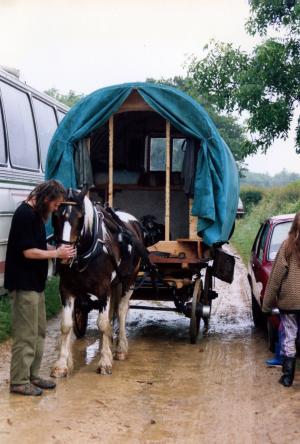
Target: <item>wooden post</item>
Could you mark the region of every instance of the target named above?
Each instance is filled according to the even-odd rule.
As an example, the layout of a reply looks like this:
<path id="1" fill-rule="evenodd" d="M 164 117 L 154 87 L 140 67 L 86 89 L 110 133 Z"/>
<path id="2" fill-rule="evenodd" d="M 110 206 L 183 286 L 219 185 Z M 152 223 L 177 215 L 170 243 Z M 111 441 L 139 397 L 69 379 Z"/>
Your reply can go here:
<path id="1" fill-rule="evenodd" d="M 198 239 L 197 231 L 197 227 L 198 219 L 196 216 L 192 216 L 191 212 L 192 212 L 193 199 L 190 198 L 189 201 L 189 238 L 192 239 Z"/>
<path id="2" fill-rule="evenodd" d="M 166 120 L 166 177 L 165 200 L 165 240 L 168 241 L 170 240 L 170 184 L 171 164 L 171 148 L 170 144 L 171 140 L 170 135 L 170 122 Z"/>
<path id="3" fill-rule="evenodd" d="M 108 176 L 109 180 L 108 189 L 108 202 L 110 207 L 114 206 L 113 205 L 113 156 L 114 136 L 114 127 L 113 114 L 109 119 L 109 167 Z"/>

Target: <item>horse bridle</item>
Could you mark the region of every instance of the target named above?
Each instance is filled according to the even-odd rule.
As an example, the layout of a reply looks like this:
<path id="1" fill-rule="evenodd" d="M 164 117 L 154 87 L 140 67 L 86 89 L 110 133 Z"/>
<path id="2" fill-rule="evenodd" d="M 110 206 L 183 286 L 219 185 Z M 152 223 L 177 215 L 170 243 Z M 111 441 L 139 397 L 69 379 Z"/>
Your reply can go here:
<path id="1" fill-rule="evenodd" d="M 98 255 L 100 250 L 103 251 L 103 246 L 105 246 L 114 266 L 116 273 L 121 283 L 123 280 L 122 275 L 119 269 L 119 266 L 113 253 L 104 239 L 99 238 L 99 228 L 100 220 L 104 220 L 104 214 L 93 205 L 94 215 L 94 226 L 92 238 L 93 238 L 91 248 L 79 257 L 74 258 L 68 266 L 72 267 L 75 259 L 77 265 L 82 264 L 78 271 L 81 272 L 87 268 L 91 260 Z M 158 273 L 149 260 L 147 250 L 138 240 L 134 240 L 130 235 L 131 240 L 139 252 L 140 256 L 144 260 L 154 286 L 156 288 L 154 276 Z M 111 209 L 107 208 L 105 209 L 109 212 L 112 218 L 117 222 L 123 233 L 127 233 L 127 229 L 121 219 Z M 56 238 L 57 243 L 72 245 L 76 248 L 80 242 L 81 235 L 80 233 L 75 242 L 65 241 Z M 80 206 L 80 203 L 72 201 L 65 201 L 60 204 L 65 205 Z M 82 217 L 84 221 L 85 211 L 83 210 Z M 103 236 L 102 230 L 101 233 Z"/>
<path id="2" fill-rule="evenodd" d="M 74 247 L 75 248 L 79 245 L 80 239 L 80 233 L 79 235 L 75 241 L 68 241 L 55 237 L 56 242 L 59 246 L 59 244 L 70 245 Z M 69 205 L 74 206 L 78 206 L 78 207 L 82 206 L 78 203 L 73 201 L 64 201 L 59 205 L 62 206 Z M 83 209 L 83 213 L 82 218 L 84 220 L 85 213 Z"/>
<path id="3" fill-rule="evenodd" d="M 89 249 L 83 253 L 77 255 L 75 260 L 75 256 L 69 265 L 71 268 L 74 262 L 84 264 L 81 269 L 79 269 L 80 272 L 84 271 L 87 267 L 89 262 L 96 256 L 98 255 L 100 250 L 102 251 L 105 241 L 99 237 L 99 228 L 100 220 L 103 220 L 104 216 L 102 212 L 97 210 L 95 206 L 93 206 L 94 220 L 93 227 L 92 239 L 92 243 Z M 56 238 L 57 244 L 61 244 L 72 245 L 75 249 L 80 245 L 80 241 L 82 236 L 80 232 L 75 241 L 66 241 L 57 237 Z M 61 205 L 65 205 L 80 206 L 80 203 L 71 201 L 66 201 L 61 203 Z M 83 209 L 82 218 L 84 222 L 85 211 Z M 101 229 L 101 238 L 103 234 Z M 82 226 L 81 231 L 82 233 Z"/>

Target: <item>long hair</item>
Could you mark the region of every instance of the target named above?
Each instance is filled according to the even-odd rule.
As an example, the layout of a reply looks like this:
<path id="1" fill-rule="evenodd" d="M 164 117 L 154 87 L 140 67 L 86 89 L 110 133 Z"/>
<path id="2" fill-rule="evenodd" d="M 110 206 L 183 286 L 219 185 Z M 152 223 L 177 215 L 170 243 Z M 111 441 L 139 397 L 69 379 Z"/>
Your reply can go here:
<path id="1" fill-rule="evenodd" d="M 32 199 L 34 200 L 34 207 L 35 211 L 39 214 L 44 221 L 46 221 L 49 215 L 49 202 L 57 199 L 61 197 L 65 198 L 66 194 L 66 190 L 61 183 L 55 180 L 49 180 L 40 184 L 32 190 L 26 200 L 27 202 Z"/>
<path id="2" fill-rule="evenodd" d="M 286 241 L 286 257 L 288 262 L 292 255 L 294 255 L 295 256 L 298 264 L 300 267 L 300 210 L 295 216 L 294 221 L 293 219 L 292 225 L 289 232 L 288 238 Z"/>

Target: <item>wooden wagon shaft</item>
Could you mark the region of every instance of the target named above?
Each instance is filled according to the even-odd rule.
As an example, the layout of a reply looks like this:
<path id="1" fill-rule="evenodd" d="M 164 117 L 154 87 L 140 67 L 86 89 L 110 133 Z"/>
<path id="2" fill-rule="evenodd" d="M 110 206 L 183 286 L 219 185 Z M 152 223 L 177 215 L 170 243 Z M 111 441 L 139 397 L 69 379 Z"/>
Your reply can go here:
<path id="1" fill-rule="evenodd" d="M 108 202 L 110 207 L 114 206 L 113 205 L 113 155 L 114 135 L 114 125 L 113 114 L 109 119 L 109 172 L 108 177 L 109 175 L 108 194 Z"/>
<path id="2" fill-rule="evenodd" d="M 171 164 L 170 166 L 171 161 L 170 148 L 170 122 L 166 120 L 166 177 L 165 200 L 165 240 L 168 241 L 170 240 L 170 170 Z"/>

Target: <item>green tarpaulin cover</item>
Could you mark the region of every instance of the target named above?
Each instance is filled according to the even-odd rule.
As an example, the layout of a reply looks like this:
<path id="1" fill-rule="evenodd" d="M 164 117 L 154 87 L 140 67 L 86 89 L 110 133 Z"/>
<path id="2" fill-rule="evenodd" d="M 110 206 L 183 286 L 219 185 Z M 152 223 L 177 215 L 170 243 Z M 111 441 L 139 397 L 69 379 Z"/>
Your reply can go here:
<path id="1" fill-rule="evenodd" d="M 195 179 L 194 199 L 192 211 L 193 215 L 198 217 L 198 231 L 207 245 L 226 242 L 230 235 L 235 220 L 239 194 L 239 181 L 237 167 L 231 152 L 226 144 L 219 134 L 213 122 L 201 105 L 184 93 L 172 87 L 148 83 L 128 83 L 108 87 L 97 90 L 84 98 L 71 109 L 60 124 L 52 139 L 48 153 L 46 165 L 46 179 L 54 178 L 59 180 L 67 187 L 77 188 L 75 169 L 75 152 L 78 148 L 78 142 L 85 138 L 89 137 L 90 133 L 98 127 L 103 125 L 120 107 L 133 90 L 137 90 L 144 100 L 156 111 L 180 131 L 187 136 L 200 141 L 201 147 L 198 155 Z"/>

